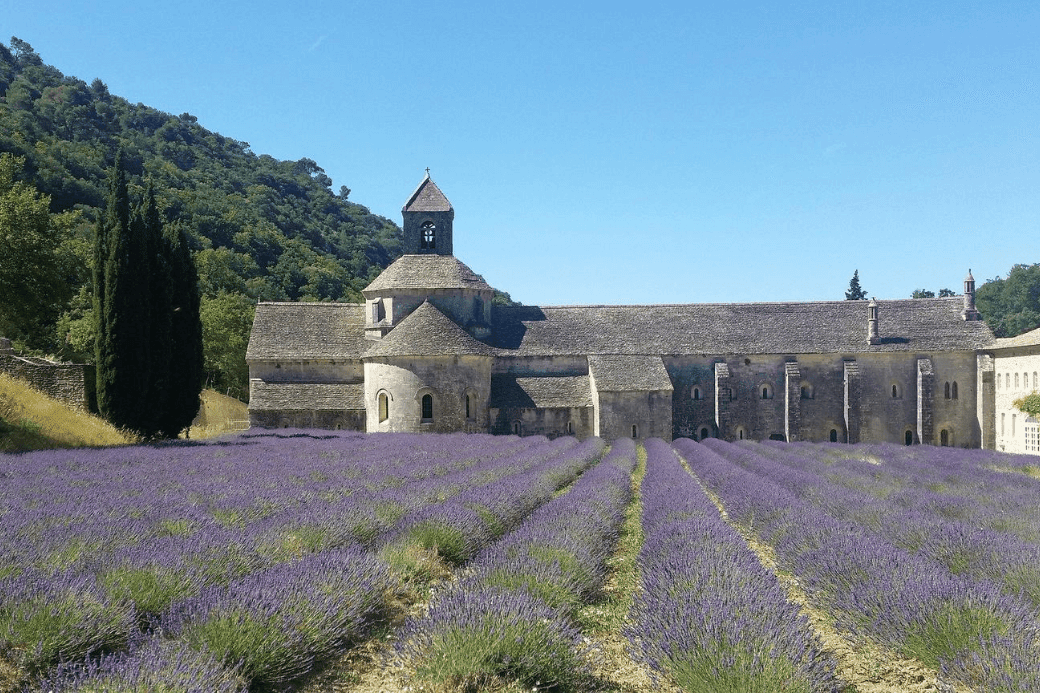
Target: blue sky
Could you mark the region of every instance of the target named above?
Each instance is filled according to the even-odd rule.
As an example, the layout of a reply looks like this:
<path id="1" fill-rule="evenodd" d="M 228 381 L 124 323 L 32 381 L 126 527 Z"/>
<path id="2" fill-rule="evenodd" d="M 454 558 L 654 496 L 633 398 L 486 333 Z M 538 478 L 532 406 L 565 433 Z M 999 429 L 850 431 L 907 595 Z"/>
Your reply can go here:
<path id="1" fill-rule="evenodd" d="M 1032 2 L 587 2 L 308 2 L 124 1 L 28 3 L 0 0 L 0 42 L 13 35 L 30 43 L 47 63 L 88 82 L 100 77 L 114 94 L 175 114 L 190 112 L 203 126 L 281 159 L 313 158 L 356 201 L 400 223 L 400 208 L 428 168 L 455 208 L 455 255 L 496 286 L 524 303 L 545 305 L 840 300 L 855 269 L 870 296 L 905 298 L 916 288 L 960 290 L 969 267 L 979 282 L 1006 274 L 1015 263 L 1037 263 L 1040 223 L 1040 3 Z"/>

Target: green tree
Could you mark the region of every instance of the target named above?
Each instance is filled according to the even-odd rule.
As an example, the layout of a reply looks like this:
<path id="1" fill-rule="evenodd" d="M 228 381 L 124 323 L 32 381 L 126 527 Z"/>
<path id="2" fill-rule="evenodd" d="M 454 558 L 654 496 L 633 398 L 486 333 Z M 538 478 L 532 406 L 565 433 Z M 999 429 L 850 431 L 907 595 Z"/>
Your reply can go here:
<path id="1" fill-rule="evenodd" d="M 911 298 L 917 299 L 922 298 L 934 298 L 936 294 L 932 291 L 924 289 L 915 289 L 912 294 Z"/>
<path id="2" fill-rule="evenodd" d="M 1025 413 L 1035 418 L 1040 419 L 1040 394 L 1034 393 L 1018 399 L 1013 402 L 1014 406 Z"/>
<path id="3" fill-rule="evenodd" d="M 0 334 L 12 337 L 27 337 L 32 341 L 41 334 L 41 325 L 52 323 L 57 316 L 57 306 L 71 297 L 71 291 L 63 275 L 59 249 L 66 235 L 64 229 L 54 224 L 49 211 L 50 200 L 30 185 L 16 180 L 24 164 L 24 159 L 4 152 L 0 157 L 0 271 Z"/>
<path id="4" fill-rule="evenodd" d="M 867 294 L 861 287 L 857 269 L 850 281 L 849 289 L 845 293 L 845 300 L 862 300 L 866 298 Z"/>
<path id="5" fill-rule="evenodd" d="M 956 293 L 952 289 L 946 288 L 941 288 L 938 293 L 939 298 L 952 297 L 956 296 Z"/>
<path id="6" fill-rule="evenodd" d="M 205 374 L 209 387 L 242 399 L 246 398 L 248 390 L 248 369 L 245 358 L 255 310 L 255 303 L 245 295 L 224 293 L 212 298 L 206 297 L 202 298 L 201 315 L 203 331 Z"/>
<path id="7" fill-rule="evenodd" d="M 997 337 L 1012 337 L 1040 326 L 1040 264 L 1016 264 L 1012 268 L 1006 278 L 994 278 L 979 286 L 976 292 L 976 305 L 983 318 Z"/>

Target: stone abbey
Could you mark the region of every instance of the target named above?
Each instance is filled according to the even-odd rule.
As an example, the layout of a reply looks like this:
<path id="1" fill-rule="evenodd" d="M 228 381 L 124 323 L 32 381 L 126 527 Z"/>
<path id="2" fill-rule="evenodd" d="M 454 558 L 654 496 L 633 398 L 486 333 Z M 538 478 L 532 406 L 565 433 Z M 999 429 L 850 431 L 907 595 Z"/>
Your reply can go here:
<path id="1" fill-rule="evenodd" d="M 926 299 L 773 303 L 606 306 L 493 306 L 491 286 L 453 255 L 453 207 L 428 174 L 402 208 L 405 253 L 363 290 L 365 303 L 259 303 L 247 353 L 250 377 L 250 416 L 252 426 L 341 428 L 373 432 L 427 431 L 559 436 L 761 439 L 807 441 L 916 443 L 970 447 L 998 447 L 997 400 L 1001 353 L 1026 354 L 1030 370 L 1037 368 L 1039 331 L 1003 349 L 974 307 L 975 282 L 969 271 L 962 296 Z"/>

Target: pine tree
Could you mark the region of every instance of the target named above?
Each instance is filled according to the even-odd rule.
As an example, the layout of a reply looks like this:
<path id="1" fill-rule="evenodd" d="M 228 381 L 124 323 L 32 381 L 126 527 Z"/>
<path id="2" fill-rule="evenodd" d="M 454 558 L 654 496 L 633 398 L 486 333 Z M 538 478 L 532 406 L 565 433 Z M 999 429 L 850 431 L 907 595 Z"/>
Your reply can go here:
<path id="1" fill-rule="evenodd" d="M 858 275 L 858 269 L 856 269 L 849 285 L 849 290 L 845 292 L 845 300 L 862 300 L 867 298 L 867 294 L 861 287 Z"/>

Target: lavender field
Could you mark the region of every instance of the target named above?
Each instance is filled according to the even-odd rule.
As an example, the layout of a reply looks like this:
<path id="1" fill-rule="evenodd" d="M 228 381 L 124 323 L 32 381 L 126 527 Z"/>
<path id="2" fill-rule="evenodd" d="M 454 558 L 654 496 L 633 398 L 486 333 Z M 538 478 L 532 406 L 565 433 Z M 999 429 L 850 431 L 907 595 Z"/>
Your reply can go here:
<path id="1" fill-rule="evenodd" d="M 615 441 L 451 435 L 384 435 L 284 430 L 251 432 L 211 441 L 0 456 L 0 691 L 279 691 L 358 690 L 366 672 L 351 670 L 350 652 L 382 643 L 374 660 L 388 690 L 522 690 L 853 691 L 896 690 L 876 681 L 859 680 L 820 631 L 919 663 L 943 690 L 1040 692 L 1040 480 L 1027 474 L 1036 459 L 946 448 L 675 441 Z M 626 667 L 644 672 L 644 683 L 611 674 Z M 610 641 L 620 641 L 622 662 L 606 661 Z M 617 577 L 626 559 L 633 568 L 629 582 Z M 613 620 L 586 616 L 606 609 L 618 612 Z"/>

